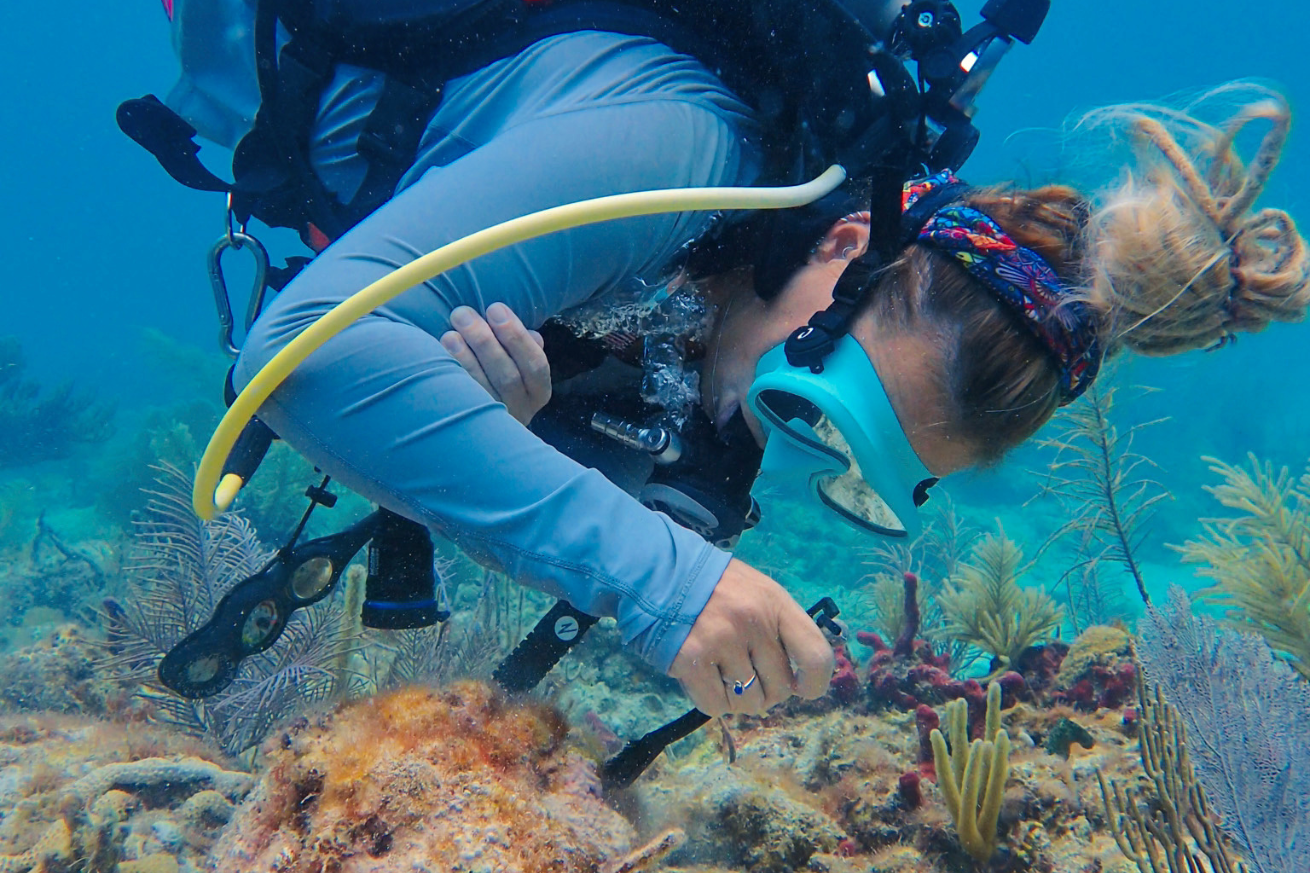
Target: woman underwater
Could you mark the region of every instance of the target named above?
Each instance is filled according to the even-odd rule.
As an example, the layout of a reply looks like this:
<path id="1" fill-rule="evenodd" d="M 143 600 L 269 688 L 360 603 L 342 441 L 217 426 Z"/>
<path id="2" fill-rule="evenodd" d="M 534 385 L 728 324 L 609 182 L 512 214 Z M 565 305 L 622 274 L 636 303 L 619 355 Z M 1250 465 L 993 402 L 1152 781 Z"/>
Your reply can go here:
<path id="1" fill-rule="evenodd" d="M 639 288 L 704 304 L 688 342 L 703 347 L 691 425 L 710 426 L 725 447 L 765 464 L 797 415 L 843 448 L 883 447 L 860 458 L 859 476 L 904 491 L 882 497 L 911 511 L 934 478 L 997 460 L 1085 390 L 1105 358 L 1124 348 L 1155 356 L 1212 347 L 1241 332 L 1303 317 L 1310 295 L 1305 244 L 1285 212 L 1251 209 L 1282 149 L 1290 114 L 1279 94 L 1245 85 L 1228 89 L 1237 109 L 1218 127 L 1148 106 L 1104 111 L 1097 118 L 1138 138 L 1138 160 L 1117 188 L 1093 197 L 1064 186 L 971 188 L 947 172 L 907 184 L 904 222 L 889 228 L 859 187 L 844 188 L 789 221 L 783 239 L 756 220 L 683 213 L 626 219 L 560 232 L 492 253 L 412 289 L 355 322 L 312 354 L 260 408 L 260 418 L 309 460 L 361 495 L 454 541 L 475 558 L 594 615 L 616 616 L 625 643 L 681 683 L 703 713 L 759 712 L 793 695 L 819 697 L 832 674 L 833 650 L 816 624 L 779 584 L 544 441 L 524 424 L 550 402 L 550 363 L 531 332 L 551 319 L 629 346 L 624 319 L 596 328 Z M 294 337 L 344 298 L 425 252 L 515 216 L 586 198 L 651 189 L 755 184 L 768 165 L 772 123 L 701 62 L 645 35 L 590 29 L 552 34 L 446 81 L 392 195 L 329 244 L 269 303 L 244 344 L 232 377 L 238 389 Z M 249 37 L 216 38 L 256 30 L 254 0 L 178 0 L 171 10 L 184 76 L 166 102 L 208 140 L 237 147 L 261 104 Z M 385 77 L 360 65 L 339 63 L 325 77 L 302 156 L 325 191 L 348 203 L 372 183 L 363 157 L 369 108 L 385 97 Z M 828 308 L 847 269 L 858 270 L 861 291 L 823 374 L 789 364 L 782 350 L 791 336 Z M 1247 122 L 1272 125 L 1249 167 L 1237 158 L 1232 142 Z M 767 377 L 812 375 L 792 405 L 771 405 Z M 892 252 L 874 271 L 866 268 L 870 247 Z M 855 500 L 829 493 L 827 503 L 849 514 Z M 891 413 L 860 412 L 873 397 Z"/>

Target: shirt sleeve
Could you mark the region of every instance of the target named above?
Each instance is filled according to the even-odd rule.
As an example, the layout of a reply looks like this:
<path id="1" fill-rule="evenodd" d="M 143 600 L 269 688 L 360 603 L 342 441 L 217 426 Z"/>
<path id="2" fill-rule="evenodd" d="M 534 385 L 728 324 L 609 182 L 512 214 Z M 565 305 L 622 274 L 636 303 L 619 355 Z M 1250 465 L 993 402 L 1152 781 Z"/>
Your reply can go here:
<path id="1" fill-rule="evenodd" d="M 261 409 L 261 416 L 286 440 L 346 486 L 449 537 L 480 561 L 596 615 L 616 615 L 624 638 L 655 666 L 666 671 L 729 561 L 729 556 L 536 438 L 471 379 L 438 342 L 453 308 L 503 301 L 531 325 L 661 267 L 707 226 L 703 212 L 621 220 L 557 233 L 491 254 L 427 282 L 356 322 L 309 357 Z M 280 348 L 336 303 L 412 259 L 471 232 L 538 209 L 603 195 L 656 188 L 747 183 L 757 171 L 749 114 L 701 65 L 651 41 L 604 33 L 550 39 L 451 86 L 424 139 L 420 161 L 397 196 L 321 254 L 273 302 L 252 331 L 237 366 L 241 385 Z"/>

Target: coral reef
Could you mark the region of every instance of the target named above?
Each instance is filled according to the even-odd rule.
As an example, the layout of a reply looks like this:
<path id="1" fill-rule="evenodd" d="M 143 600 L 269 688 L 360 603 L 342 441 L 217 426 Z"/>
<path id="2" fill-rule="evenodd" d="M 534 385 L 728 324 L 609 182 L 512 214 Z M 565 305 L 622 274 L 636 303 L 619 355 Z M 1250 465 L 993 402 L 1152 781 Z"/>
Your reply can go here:
<path id="1" fill-rule="evenodd" d="M 905 608 L 904 580 L 906 576 L 915 576 L 917 585 L 917 575 L 906 571 L 900 574 L 882 573 L 876 574 L 865 589 L 871 602 L 876 619 L 874 630 L 886 639 L 897 640 L 901 638 L 909 621 Z M 917 615 L 915 621 L 916 628 L 919 623 Z"/>
<path id="2" fill-rule="evenodd" d="M 907 571 L 902 577 L 900 614 L 906 618 L 899 626 L 899 635 L 890 646 L 877 633 L 862 631 L 856 633 L 856 642 L 874 650 L 867 664 L 869 697 L 875 707 L 892 706 L 909 712 L 924 703 L 936 704 L 963 697 L 983 699 L 984 693 L 980 684 L 973 680 L 958 680 L 949 673 L 950 660 L 948 655 L 935 653 L 931 643 L 918 637 L 920 613 L 918 606 L 918 577 Z M 833 681 L 843 675 L 839 660 L 839 670 Z"/>
<path id="3" fill-rule="evenodd" d="M 967 669 L 976 658 L 978 651 L 946 631 L 947 620 L 938 604 L 938 598 L 944 586 L 956 578 L 969 553 L 978 540 L 980 531 L 963 520 L 947 493 L 935 493 L 932 505 L 935 511 L 928 518 L 923 534 L 912 543 L 904 544 L 889 540 L 866 548 L 866 565 L 875 568 L 851 605 L 850 614 L 862 627 L 875 629 L 884 639 L 899 639 L 908 620 L 906 609 L 911 604 L 919 611 L 913 620 L 918 626 L 917 635 L 933 644 L 936 650 L 949 657 L 949 669 L 956 675 Z M 913 573 L 921 582 L 915 601 L 905 600 L 903 582 L 905 573 Z"/>
<path id="4" fill-rule="evenodd" d="M 1196 778 L 1189 757 L 1185 731 L 1174 708 L 1169 705 L 1158 688 L 1149 694 L 1144 684 L 1139 687 L 1139 749 L 1146 784 L 1126 789 L 1098 772 L 1098 780 L 1110 827 L 1123 854 L 1143 873 L 1228 873 L 1241 869 L 1234 864 L 1206 800 L 1205 791 Z M 1291 871 L 1292 867 L 1270 868 Z"/>
<path id="5" fill-rule="evenodd" d="M 967 702 L 968 729 L 971 736 L 982 736 L 985 722 L 988 687 L 976 679 L 957 679 L 949 673 L 946 655 L 936 655 L 930 642 L 913 637 L 918 623 L 905 624 L 900 639 L 890 647 L 875 633 L 857 632 L 856 641 L 875 650 L 868 661 L 867 698 L 875 712 L 889 707 L 915 713 L 920 745 L 919 769 L 927 775 L 933 772 L 933 755 L 929 737 L 938 724 L 938 714 L 928 705 L 960 700 Z M 1017 668 L 1000 674 L 987 684 L 997 686 L 1007 709 L 1022 699 L 1048 706 L 1078 701 L 1086 711 L 1121 705 L 1124 698 L 1131 694 L 1133 678 L 1131 661 L 1120 663 L 1103 651 L 1105 635 L 1092 632 L 1075 662 L 1086 669 L 1073 674 L 1074 693 L 1059 688 L 1057 677 L 1070 646 L 1059 642 L 1025 648 L 1012 666 Z M 920 611 L 913 605 L 918 583 L 913 574 L 905 574 L 906 615 L 917 616 Z M 840 652 L 834 682 L 845 679 L 848 668 Z M 833 686 L 829 699 L 843 701 L 844 684 Z M 1127 638 L 1117 630 L 1108 638 L 1117 642 Z"/>
<path id="6" fill-rule="evenodd" d="M 835 664 L 835 670 L 829 684 L 829 692 L 835 701 L 842 704 L 851 704 L 860 698 L 861 684 L 857 671 L 857 665 L 851 658 L 845 642 L 834 646 Z"/>
<path id="7" fill-rule="evenodd" d="M 1094 737 L 1086 729 L 1070 718 L 1062 718 L 1048 734 L 1044 747 L 1047 752 L 1068 759 L 1074 742 L 1088 749 L 1093 747 L 1095 743 Z"/>
<path id="8" fill-rule="evenodd" d="M 1240 512 L 1235 517 L 1207 520 L 1203 538 L 1187 542 L 1181 549 L 1184 561 L 1203 565 L 1199 572 L 1215 582 L 1202 595 L 1224 605 L 1231 622 L 1263 635 L 1273 648 L 1287 656 L 1302 676 L 1310 680 L 1310 468 L 1294 481 L 1287 468 L 1275 471 L 1270 463 L 1261 464 L 1252 454 L 1249 470 L 1231 466 L 1213 458 L 1206 458 L 1214 472 L 1223 477 L 1223 484 L 1206 487 L 1224 507 Z"/>
<path id="9" fill-rule="evenodd" d="M 21 625 L 30 611 L 42 609 L 55 611 L 66 619 L 87 618 L 93 613 L 95 604 L 119 569 L 118 550 L 116 544 L 107 540 L 93 539 L 77 542 L 56 529 L 46 513 L 39 513 L 32 529 L 31 537 L 17 556 L 0 564 L 0 588 L 6 595 L 0 602 L 0 624 L 11 626 Z"/>
<path id="10" fill-rule="evenodd" d="M 922 703 L 938 704 L 962 697 L 983 700 L 984 690 L 979 681 L 956 679 L 948 673 L 948 656 L 934 654 L 931 644 L 925 640 L 915 639 L 909 656 L 897 658 L 893 647 L 888 645 L 876 634 L 869 632 L 857 632 L 857 642 L 874 650 L 867 664 L 868 672 L 867 686 L 870 699 L 876 708 L 889 706 L 910 712 Z"/>
<path id="11" fill-rule="evenodd" d="M 947 619 L 947 632 L 991 654 L 993 675 L 1005 672 L 1024 650 L 1043 641 L 1060 625 L 1064 615 L 1043 591 L 1019 588 L 1018 581 L 1026 569 L 1020 547 L 1001 532 L 983 537 L 973 550 L 970 561 L 961 568 L 957 580 L 939 595 L 939 603 Z"/>
<path id="12" fill-rule="evenodd" d="M 14 714 L 22 712 L 43 712 L 96 716 L 123 715 L 136 686 L 95 673 L 95 665 L 103 656 L 103 647 L 88 638 L 82 629 L 73 624 L 62 624 L 35 643 L 0 656 L 0 714 Z"/>
<path id="13" fill-rule="evenodd" d="M 0 822 L 0 869 L 7 873 L 35 871 L 198 871 L 207 869 L 207 852 L 252 783 L 250 774 L 231 769 L 221 756 L 194 741 L 146 724 L 121 725 L 67 716 L 40 715 L 0 718 L 0 805 L 6 812 Z"/>
<path id="14" fill-rule="evenodd" d="M 77 444 L 103 442 L 112 432 L 113 409 L 66 384 L 46 393 L 40 385 L 25 378 L 26 363 L 19 340 L 14 336 L 0 337 L 0 467 L 10 467 L 66 457 Z"/>
<path id="15" fill-rule="evenodd" d="M 867 717 L 845 708 L 800 715 L 780 711 L 765 718 L 737 717 L 733 728 L 739 751 L 735 764 L 725 762 L 714 736 L 701 732 L 659 760 L 631 790 L 633 809 L 645 833 L 672 826 L 686 829 L 688 842 L 668 858 L 671 866 L 682 871 L 755 873 L 809 870 L 836 873 L 958 873 L 983 869 L 1013 873 L 1123 873 L 1127 868 L 1104 822 L 1095 776 L 1097 768 L 1127 779 L 1141 771 L 1115 714 L 1072 715 L 1096 738 L 1095 748 L 1073 747 L 1068 760 L 1047 753 L 1035 742 L 1059 720 L 1052 713 L 1020 705 L 998 715 L 1014 742 L 996 830 L 999 848 L 986 867 L 980 866 L 960 845 L 941 791 L 915 769 L 919 751 L 914 715 L 893 710 Z"/>
<path id="16" fill-rule="evenodd" d="M 439 691 L 414 687 L 339 706 L 335 711 L 302 719 L 267 745 L 264 775 L 214 849 L 214 868 L 219 871 L 324 871 L 458 870 L 473 873 L 496 871 L 590 871 L 606 860 L 622 861 L 636 841 L 630 824 L 603 803 L 594 767 L 564 742 L 567 726 L 553 710 L 540 706 L 510 704 L 484 683 L 461 682 Z"/>
<path id="17" fill-rule="evenodd" d="M 1055 679 L 1056 699 L 1069 703 L 1083 710 L 1120 707 L 1132 698 L 1137 680 L 1137 669 L 1133 659 L 1132 637 L 1122 629 L 1106 626 L 1093 626 L 1086 629 L 1073 643 L 1064 656 Z"/>
<path id="18" fill-rule="evenodd" d="M 950 735 L 950 749 L 941 730 L 934 729 L 930 735 L 939 787 L 954 822 L 961 845 L 976 861 L 987 862 L 995 852 L 997 843 L 997 825 L 1009 770 L 1008 760 L 1010 741 L 1007 733 L 1000 729 L 1000 712 L 1001 690 L 999 684 L 993 682 L 987 694 L 985 727 L 982 738 L 969 742 L 967 703 L 955 700 L 945 708 Z"/>

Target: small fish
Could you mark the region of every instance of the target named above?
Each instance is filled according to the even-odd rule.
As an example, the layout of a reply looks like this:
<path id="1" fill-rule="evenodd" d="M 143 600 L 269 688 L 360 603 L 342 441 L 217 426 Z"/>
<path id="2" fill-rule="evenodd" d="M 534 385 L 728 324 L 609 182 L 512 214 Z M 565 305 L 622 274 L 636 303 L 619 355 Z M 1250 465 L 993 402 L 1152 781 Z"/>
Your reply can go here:
<path id="1" fill-rule="evenodd" d="M 722 716 L 718 719 L 721 730 L 721 744 L 726 763 L 730 765 L 734 763 L 737 756 L 736 745 L 728 726 L 726 719 Z"/>
<path id="2" fill-rule="evenodd" d="M 600 868 L 603 873 L 634 873 L 648 869 L 686 842 L 686 834 L 680 829 L 674 828 L 664 832 L 653 840 L 637 849 L 621 860 L 611 863 Z"/>

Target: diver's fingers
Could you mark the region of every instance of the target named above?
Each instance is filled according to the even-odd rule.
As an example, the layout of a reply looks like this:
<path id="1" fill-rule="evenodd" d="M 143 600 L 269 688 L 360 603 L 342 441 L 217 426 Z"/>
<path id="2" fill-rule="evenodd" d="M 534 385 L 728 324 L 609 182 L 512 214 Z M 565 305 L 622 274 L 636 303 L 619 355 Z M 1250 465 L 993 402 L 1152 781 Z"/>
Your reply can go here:
<path id="1" fill-rule="evenodd" d="M 758 684 L 761 690 L 764 709 L 769 709 L 792 696 L 795 678 L 785 652 L 774 640 L 772 644 L 750 645 L 750 660 L 758 675 Z"/>
<path id="2" fill-rule="evenodd" d="M 549 362 L 544 350 L 544 340 L 538 332 L 528 330 L 514 312 L 503 303 L 494 303 L 487 309 L 487 318 L 501 346 L 516 366 L 519 378 L 526 392 L 526 399 L 533 414 L 546 405 L 550 398 L 552 389 Z"/>
<path id="3" fill-rule="evenodd" d="M 525 391 L 517 364 L 487 320 L 480 316 L 469 307 L 459 307 L 451 314 L 451 324 L 472 350 L 491 384 L 496 387 L 502 399 L 508 403 L 511 398 Z M 488 313 L 500 308 L 503 312 L 509 310 L 501 304 L 493 304 Z"/>
<path id="4" fill-rule="evenodd" d="M 835 656 L 832 646 L 813 619 L 794 601 L 779 616 L 779 638 L 792 667 L 794 677 L 791 692 L 807 699 L 815 699 L 823 695 L 828 688 L 835 669 Z"/>
<path id="5" fill-rule="evenodd" d="M 475 355 L 457 331 L 452 330 L 445 333 L 441 338 L 442 345 L 471 376 L 496 400 L 500 400 L 499 394 L 488 380 Z"/>
<path id="6" fill-rule="evenodd" d="M 487 321 L 468 306 L 460 306 L 451 312 L 451 324 L 472 351 L 493 390 L 493 394 L 507 406 L 512 415 L 521 421 L 525 421 L 524 414 L 531 406 L 526 388 L 517 365 Z"/>

